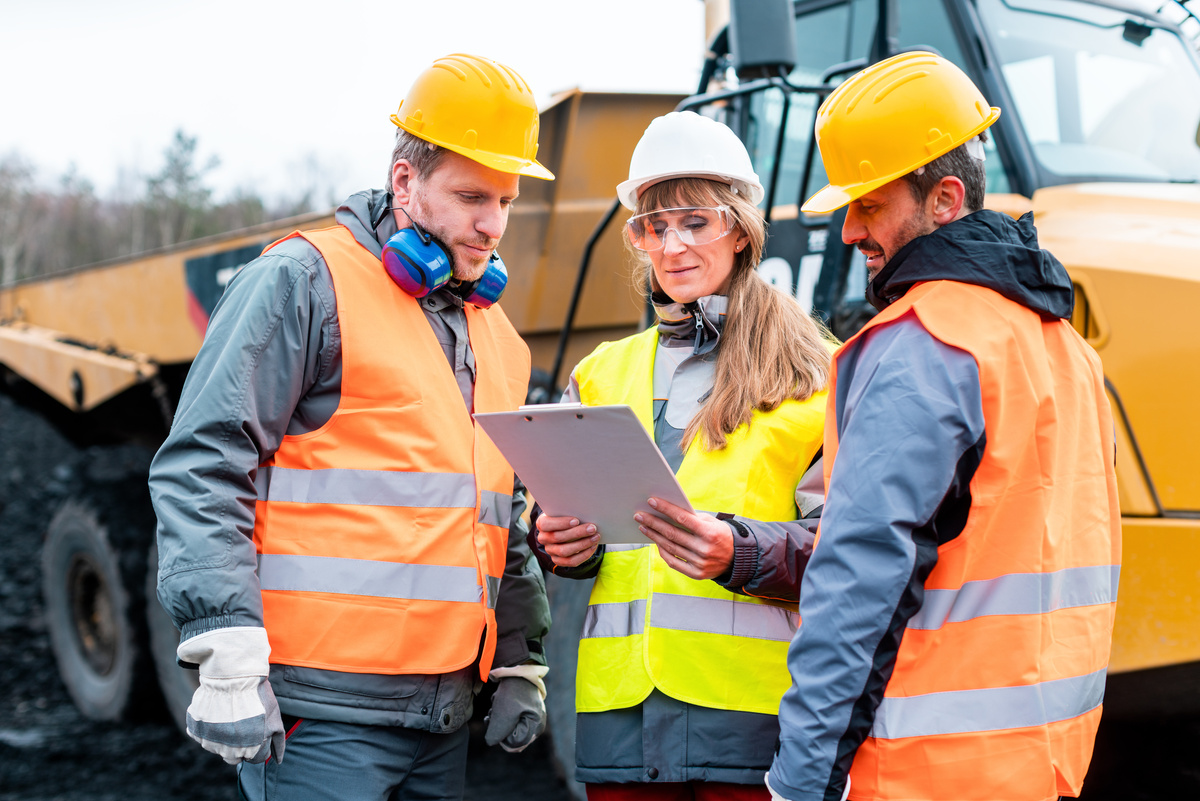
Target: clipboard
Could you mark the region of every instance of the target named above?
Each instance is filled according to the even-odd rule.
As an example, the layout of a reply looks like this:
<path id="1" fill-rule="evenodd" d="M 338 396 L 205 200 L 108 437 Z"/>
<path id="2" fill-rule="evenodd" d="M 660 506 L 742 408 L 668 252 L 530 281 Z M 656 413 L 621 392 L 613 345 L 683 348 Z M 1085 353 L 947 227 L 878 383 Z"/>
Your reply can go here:
<path id="1" fill-rule="evenodd" d="M 603 544 L 650 543 L 640 532 L 633 516 L 637 511 L 664 517 L 646 503 L 649 497 L 658 497 L 692 511 L 691 505 L 666 460 L 628 405 L 590 406 L 572 403 L 522 406 L 518 411 L 474 414 L 475 419 L 500 450 L 547 515 L 571 516 L 596 525 Z"/>

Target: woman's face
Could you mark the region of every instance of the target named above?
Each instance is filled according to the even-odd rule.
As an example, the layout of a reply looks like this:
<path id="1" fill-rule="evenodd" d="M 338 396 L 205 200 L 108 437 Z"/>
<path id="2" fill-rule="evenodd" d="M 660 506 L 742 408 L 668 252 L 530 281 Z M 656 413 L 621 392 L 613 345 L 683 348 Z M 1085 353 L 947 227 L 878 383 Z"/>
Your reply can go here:
<path id="1" fill-rule="evenodd" d="M 708 295 L 728 294 L 735 264 L 735 254 L 745 247 L 749 239 L 740 227 L 736 227 L 727 235 L 703 245 L 688 245 L 673 231 L 667 231 L 662 249 L 647 252 L 660 289 L 677 302 L 688 303 Z M 677 209 L 663 212 L 665 225 L 683 230 L 687 223 L 686 211 Z"/>

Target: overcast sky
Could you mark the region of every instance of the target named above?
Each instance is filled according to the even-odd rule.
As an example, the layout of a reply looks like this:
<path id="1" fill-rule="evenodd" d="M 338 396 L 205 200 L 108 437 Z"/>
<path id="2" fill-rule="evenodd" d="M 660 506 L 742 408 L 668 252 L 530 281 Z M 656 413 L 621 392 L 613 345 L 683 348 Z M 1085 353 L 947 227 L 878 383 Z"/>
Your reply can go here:
<path id="1" fill-rule="evenodd" d="M 202 161 L 216 154 L 222 163 L 208 178 L 221 196 L 243 185 L 271 198 L 293 181 L 305 181 L 313 163 L 338 197 L 381 182 L 395 129 L 388 118 L 417 74 L 439 56 L 458 51 L 487 56 L 515 68 L 531 84 L 543 108 L 555 92 L 567 89 L 694 92 L 704 51 L 704 3 L 700 0 L 348 0 L 337 2 L 121 0 L 0 0 L 0 74 L 5 76 L 0 115 L 0 159 L 17 152 L 35 164 L 43 181 L 53 180 L 72 166 L 104 194 L 162 167 L 162 153 L 178 128 L 198 138 Z"/>

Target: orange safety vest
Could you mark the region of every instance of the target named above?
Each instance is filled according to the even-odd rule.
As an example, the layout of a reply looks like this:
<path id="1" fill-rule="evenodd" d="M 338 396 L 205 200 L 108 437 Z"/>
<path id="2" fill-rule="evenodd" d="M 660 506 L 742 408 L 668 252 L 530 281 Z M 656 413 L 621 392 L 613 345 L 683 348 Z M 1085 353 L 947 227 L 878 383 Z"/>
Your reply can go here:
<path id="1" fill-rule="evenodd" d="M 473 422 L 443 351 L 417 301 L 392 282 L 376 259 L 342 225 L 318 231 L 297 233 L 320 251 L 333 277 L 342 343 L 341 397 L 337 410 L 323 427 L 308 433 L 284 438 L 277 452 L 258 469 L 254 538 L 272 663 L 358 673 L 393 674 L 441 674 L 468 666 L 479 656 L 481 678 L 487 678 L 496 644 L 495 604 L 505 564 L 514 472 L 491 442 Z M 498 305 L 487 310 L 465 307 L 470 344 L 476 358 L 475 410 L 485 412 L 515 409 L 526 395 L 530 363 L 528 350 Z"/>
<path id="2" fill-rule="evenodd" d="M 851 771 L 851 799 L 978 801 L 1051 799 L 1078 795 L 1088 766 L 1101 710 L 1115 608 L 1120 558 L 1120 521 L 1114 467 L 1114 430 L 1098 357 L 1065 320 L 1048 320 L 991 290 L 955 281 L 921 282 L 869 322 L 845 347 L 872 329 L 912 312 L 934 338 L 973 355 L 979 370 L 986 435 L 986 450 L 970 484 L 971 507 L 963 532 L 938 548 L 938 562 L 925 582 L 923 607 L 908 623 L 869 736 L 856 752 Z M 836 390 L 831 388 L 825 449 L 826 483 L 837 452 Z"/>

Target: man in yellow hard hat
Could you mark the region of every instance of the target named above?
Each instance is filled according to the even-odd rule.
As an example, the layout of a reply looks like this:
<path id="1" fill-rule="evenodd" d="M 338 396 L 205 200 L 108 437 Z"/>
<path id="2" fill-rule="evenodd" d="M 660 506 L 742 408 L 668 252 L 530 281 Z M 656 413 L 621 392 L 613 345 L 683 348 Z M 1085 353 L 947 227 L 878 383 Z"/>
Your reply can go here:
<path id="1" fill-rule="evenodd" d="M 530 353 L 497 304 L 508 274 L 496 251 L 522 176 L 554 179 L 536 159 L 539 114 L 530 88 L 515 70 L 487 59 L 458 53 L 438 60 L 416 79 L 392 120 L 398 129 L 385 189 L 355 193 L 337 210 L 334 228 L 296 233 L 271 245 L 235 277 L 212 314 L 205 340 L 188 375 L 174 424 L 151 468 L 150 485 L 159 523 L 159 598 L 181 630 L 180 662 L 198 669 L 199 687 L 187 712 L 188 735 L 238 768 L 240 798 L 461 799 L 473 698 L 484 681 L 495 682 L 485 740 L 514 752 L 524 749 L 545 727 L 542 646 L 550 620 L 541 575 L 524 542 L 523 492 L 498 450 L 476 428 L 470 414 L 516 408 L 526 396 Z"/>
<path id="2" fill-rule="evenodd" d="M 818 537 L 800 583 L 800 625 L 787 654 L 793 683 L 780 704 L 780 743 L 766 781 L 774 798 L 795 801 L 881 800 L 891 801 L 1042 801 L 1079 795 L 1101 710 L 1119 572 L 1120 536 L 1114 465 L 1114 431 L 1098 357 L 1070 325 L 1073 286 L 1061 263 L 1038 246 L 1031 214 L 1016 220 L 982 208 L 985 189 L 983 133 L 1000 116 L 959 68 L 937 55 L 913 51 L 881 62 L 851 77 L 825 100 L 815 130 L 830 183 L 803 205 L 806 212 L 827 213 L 848 205 L 842 238 L 866 255 L 875 317 L 834 355 L 824 442 L 826 497 Z M 751 538 L 766 524 L 733 517 L 729 522 Z M 706 524 L 704 519 L 664 506 L 683 527 Z M 669 538 L 674 528 L 649 517 L 647 524 Z"/>
<path id="3" fill-rule="evenodd" d="M 1038 246 L 1031 213 L 1018 220 L 982 208 L 985 188 L 983 132 L 1000 116 L 958 67 L 931 53 L 907 53 L 885 60 L 852 77 L 829 96 L 818 114 L 817 135 L 830 183 L 802 207 L 821 214 L 848 205 L 842 236 L 867 257 L 870 301 L 880 312 L 836 353 L 824 450 L 827 494 L 818 540 L 800 586 L 800 627 L 788 653 L 793 682 L 780 707 L 781 741 L 767 784 L 778 799 L 888 799 L 1045 801 L 1080 793 L 1099 719 L 1116 597 L 1120 547 L 1112 423 L 1099 358 L 1070 325 L 1072 283 L 1061 263 Z"/>

